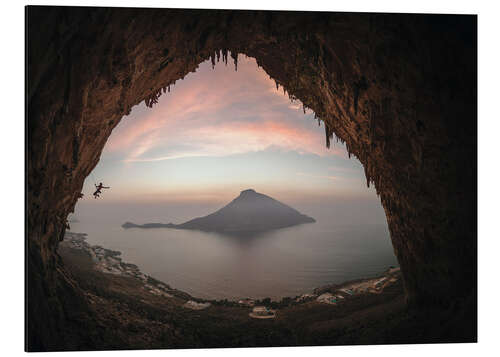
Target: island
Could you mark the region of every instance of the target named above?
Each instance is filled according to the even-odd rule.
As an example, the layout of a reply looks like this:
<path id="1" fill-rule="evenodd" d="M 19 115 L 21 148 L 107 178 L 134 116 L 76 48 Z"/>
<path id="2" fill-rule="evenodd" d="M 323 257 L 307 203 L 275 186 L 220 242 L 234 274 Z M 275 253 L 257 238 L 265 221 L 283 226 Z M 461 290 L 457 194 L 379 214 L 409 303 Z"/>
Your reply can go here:
<path id="1" fill-rule="evenodd" d="M 126 229 L 131 228 L 164 228 L 187 229 L 214 232 L 224 232 L 228 233 L 243 232 L 257 232 L 283 228 L 306 223 L 314 223 L 315 219 L 299 212 L 295 209 L 269 196 L 259 193 L 252 189 L 242 190 L 238 197 L 222 208 L 215 212 L 206 216 L 195 218 L 181 224 L 167 223 L 169 224 L 157 223 L 135 224 L 128 221 L 121 226 Z"/>
<path id="2" fill-rule="evenodd" d="M 166 224 L 160 223 L 149 223 L 140 225 L 132 223 L 133 222 L 126 222 L 121 226 L 124 228 L 142 228 L 146 229 L 151 228 L 174 228 L 178 227 L 174 224 L 170 223 Z"/>

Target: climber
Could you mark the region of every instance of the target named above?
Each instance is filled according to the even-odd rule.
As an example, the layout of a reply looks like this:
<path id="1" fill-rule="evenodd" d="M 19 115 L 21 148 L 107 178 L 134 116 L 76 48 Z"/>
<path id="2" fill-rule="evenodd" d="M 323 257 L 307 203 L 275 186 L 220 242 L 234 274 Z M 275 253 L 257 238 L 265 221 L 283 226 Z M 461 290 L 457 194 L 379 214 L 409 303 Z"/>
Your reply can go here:
<path id="1" fill-rule="evenodd" d="M 95 198 L 101 197 L 98 195 L 101 194 L 101 189 L 108 189 L 111 187 L 107 187 L 103 186 L 102 182 L 100 182 L 99 185 L 95 185 L 96 189 L 97 190 L 93 193 L 94 197 Z"/>

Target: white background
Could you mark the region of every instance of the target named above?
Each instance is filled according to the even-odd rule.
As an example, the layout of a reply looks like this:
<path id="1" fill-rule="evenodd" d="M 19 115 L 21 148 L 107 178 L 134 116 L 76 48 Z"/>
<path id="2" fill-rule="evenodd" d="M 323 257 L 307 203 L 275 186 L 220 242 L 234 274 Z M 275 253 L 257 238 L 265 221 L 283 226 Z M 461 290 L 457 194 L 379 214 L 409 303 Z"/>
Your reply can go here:
<path id="1" fill-rule="evenodd" d="M 437 355 L 444 356 L 499 355 L 497 339 L 500 297 L 498 283 L 499 261 L 498 256 L 499 246 L 498 221 L 499 189 L 496 181 L 500 176 L 499 167 L 500 117 L 497 111 L 500 93 L 499 63 L 499 6 L 493 1 L 445 1 L 441 0 L 395 1 L 382 0 L 372 1 L 347 0 L 334 2 L 313 0 L 303 1 L 292 0 L 196 1 L 192 0 L 176 1 L 113 1 L 96 1 L 12 2 L 8 5 L 3 5 L 0 11 L 1 91 L 2 109 L 0 113 L 1 132 L 1 186 L 3 190 L 0 215 L 2 226 L 0 262 L 1 266 L 0 339 L 0 349 L 6 356 L 22 354 L 24 347 L 24 131 L 24 5 L 70 5 L 103 6 L 211 8 L 240 9 L 268 9 L 376 12 L 400 12 L 479 14 L 479 134 L 478 138 L 479 190 L 479 344 L 467 344 L 416 345 L 292 348 L 139 351 L 78 353 L 79 356 L 108 354 L 115 355 L 121 353 L 130 356 L 149 355 L 190 356 L 194 355 L 213 356 L 243 356 L 265 355 L 302 356 L 312 354 L 316 356 L 338 355 L 359 356 L 408 356 Z"/>

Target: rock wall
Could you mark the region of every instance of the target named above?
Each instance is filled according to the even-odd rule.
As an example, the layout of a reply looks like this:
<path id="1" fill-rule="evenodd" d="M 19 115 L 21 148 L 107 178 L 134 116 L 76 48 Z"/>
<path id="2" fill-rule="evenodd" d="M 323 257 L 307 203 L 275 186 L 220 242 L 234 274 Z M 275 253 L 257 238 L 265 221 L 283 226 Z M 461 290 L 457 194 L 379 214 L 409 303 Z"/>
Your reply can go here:
<path id="1" fill-rule="evenodd" d="M 237 53 L 255 57 L 260 65 L 292 99 L 299 99 L 326 124 L 326 146 L 333 140 L 345 142 L 350 154 L 358 158 L 364 166 L 368 185 L 374 184 L 385 210 L 395 252 L 400 263 L 409 304 L 413 306 L 457 304 L 475 311 L 476 277 L 476 242 L 477 38 L 477 17 L 466 16 L 193 10 L 50 7 L 27 7 L 27 16 L 27 237 L 27 348 L 34 350 L 66 348 L 84 348 L 88 333 L 77 327 L 92 316 L 87 316 L 84 299 L 58 259 L 56 248 L 64 234 L 66 217 L 74 208 L 86 178 L 98 162 L 102 150 L 112 130 L 133 106 L 145 100 L 149 106 L 204 60 L 221 61 L 237 67 Z"/>

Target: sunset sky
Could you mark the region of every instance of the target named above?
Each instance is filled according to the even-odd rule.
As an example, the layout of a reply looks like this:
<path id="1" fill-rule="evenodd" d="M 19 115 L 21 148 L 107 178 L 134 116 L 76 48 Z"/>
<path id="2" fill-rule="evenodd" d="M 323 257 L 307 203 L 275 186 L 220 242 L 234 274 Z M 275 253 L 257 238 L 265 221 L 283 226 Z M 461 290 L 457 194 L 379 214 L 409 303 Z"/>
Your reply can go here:
<path id="1" fill-rule="evenodd" d="M 208 61 L 201 64 L 196 72 L 190 74 L 171 88 L 171 92 L 164 94 L 153 108 L 147 108 L 143 102 L 133 109 L 114 130 L 102 154 L 99 164 L 85 182 L 83 203 L 94 205 L 101 201 L 120 203 L 135 202 L 158 204 L 171 202 L 222 204 L 237 196 L 241 190 L 251 188 L 286 202 L 312 202 L 336 199 L 349 199 L 379 201 L 373 188 L 367 188 L 362 166 L 355 158 L 349 160 L 344 146 L 335 142 L 329 150 L 325 147 L 324 127 L 315 120 L 312 112 L 303 113 L 302 104 L 297 101 L 293 103 L 257 64 L 254 59 L 240 55 L 237 72 L 232 64 L 218 63 L 214 70 Z M 94 179 L 112 187 L 104 192 L 101 200 L 92 199 Z"/>

